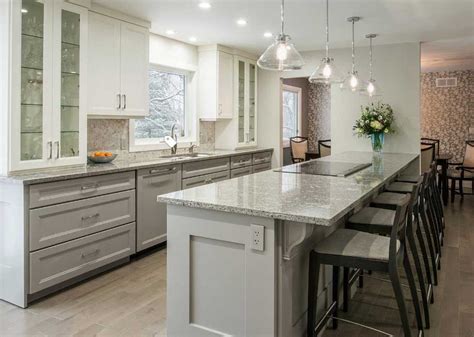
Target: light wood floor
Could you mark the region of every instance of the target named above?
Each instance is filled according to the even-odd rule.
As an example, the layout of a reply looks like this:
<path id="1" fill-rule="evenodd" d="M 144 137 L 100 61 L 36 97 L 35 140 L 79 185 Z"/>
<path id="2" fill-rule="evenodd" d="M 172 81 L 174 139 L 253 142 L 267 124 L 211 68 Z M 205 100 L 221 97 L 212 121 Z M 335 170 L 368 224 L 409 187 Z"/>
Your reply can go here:
<path id="1" fill-rule="evenodd" d="M 4 302 L 0 301 L 0 336 L 166 336 L 166 250 L 160 250 L 113 271 L 109 272 L 45 299 L 39 301 L 24 310 Z M 430 308 L 433 328 L 424 331 L 426 337 L 474 337 L 474 197 L 468 196 L 462 205 L 457 201 L 446 208 L 447 223 L 445 244 L 443 250 L 442 269 L 439 275 L 439 284 L 435 289 L 435 302 Z M 344 316 L 351 320 L 362 322 L 401 337 L 398 313 L 389 283 L 366 278 L 364 287 L 351 302 L 350 312 Z M 341 323 L 338 330 L 327 330 L 323 336 L 366 337 L 382 335 L 345 323 Z"/>

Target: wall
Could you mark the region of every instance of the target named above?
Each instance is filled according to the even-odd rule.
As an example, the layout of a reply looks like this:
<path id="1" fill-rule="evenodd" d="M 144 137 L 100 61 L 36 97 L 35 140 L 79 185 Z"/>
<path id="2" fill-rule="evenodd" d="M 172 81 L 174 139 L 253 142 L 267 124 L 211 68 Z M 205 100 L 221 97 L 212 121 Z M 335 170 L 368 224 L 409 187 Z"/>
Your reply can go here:
<path id="1" fill-rule="evenodd" d="M 404 44 L 374 45 L 374 58 L 373 67 L 374 77 L 383 90 L 383 96 L 371 99 L 348 91 L 341 91 L 335 84 L 331 88 L 331 129 L 332 151 L 336 153 L 346 151 L 371 151 L 370 141 L 365 138 L 359 138 L 353 134 L 352 127 L 355 120 L 360 116 L 360 106 L 379 100 L 392 105 L 395 113 L 397 128 L 396 134 L 386 137 L 385 152 L 419 153 L 420 123 L 419 119 L 420 111 L 420 48 L 419 43 L 402 43 Z M 324 51 L 302 52 L 306 64 L 303 69 L 290 73 L 284 73 L 284 77 L 309 76 L 317 66 L 324 55 Z M 349 71 L 351 63 L 351 53 L 349 48 L 331 50 L 331 56 L 335 59 L 335 63 L 341 71 Z M 356 65 L 362 78 L 368 78 L 368 47 L 357 47 L 356 52 Z"/>
<path id="2" fill-rule="evenodd" d="M 447 153 L 454 155 L 453 161 L 458 162 L 462 161 L 464 152 L 464 143 L 469 137 L 469 127 L 474 127 L 474 70 L 466 70 L 464 71 L 452 71 L 423 73 L 421 76 L 421 133 L 423 137 L 440 139 L 440 152 Z M 443 77 L 456 77 L 458 82 L 458 86 L 450 88 L 436 88 L 436 78 L 441 78 Z"/>
<path id="3" fill-rule="evenodd" d="M 103 150 L 108 150 L 116 152 L 123 159 L 137 159 L 155 156 L 164 151 L 129 152 L 129 120 L 121 119 L 88 119 L 88 151 Z M 191 71 L 197 71 L 198 67 L 198 54 L 197 47 L 192 45 L 157 35 L 150 34 L 150 63 Z M 199 122 L 199 145 L 201 151 L 209 151 L 214 149 L 215 139 L 214 122 Z"/>
<path id="4" fill-rule="evenodd" d="M 318 151 L 317 142 L 318 140 L 329 139 L 331 138 L 331 88 L 329 85 L 321 84 L 309 84 L 309 100 L 308 104 L 309 108 L 308 117 L 308 129 L 309 151 Z"/>

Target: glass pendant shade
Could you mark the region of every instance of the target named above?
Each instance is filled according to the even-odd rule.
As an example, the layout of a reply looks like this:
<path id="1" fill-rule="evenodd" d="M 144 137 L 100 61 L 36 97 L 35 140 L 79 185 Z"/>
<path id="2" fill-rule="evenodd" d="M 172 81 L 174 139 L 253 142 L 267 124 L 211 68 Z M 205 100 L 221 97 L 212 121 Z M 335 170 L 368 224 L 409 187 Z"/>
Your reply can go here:
<path id="1" fill-rule="evenodd" d="M 281 33 L 276 38 L 272 45 L 270 45 L 260 57 L 257 62 L 257 65 L 261 68 L 266 70 L 281 71 L 288 71 L 301 69 L 304 65 L 304 61 L 302 57 L 291 42 L 290 36 L 284 33 L 284 0 L 281 0 Z"/>
<path id="2" fill-rule="evenodd" d="M 325 84 L 340 83 L 344 81 L 344 76 L 339 71 L 334 64 L 334 59 L 329 57 L 329 5 L 328 0 L 326 0 L 326 55 L 321 61 L 321 62 L 315 70 L 311 75 L 309 79 L 309 83 L 323 83 Z"/>
<path id="3" fill-rule="evenodd" d="M 360 94 L 366 96 L 370 97 L 374 97 L 381 96 L 381 89 L 373 79 L 369 79 L 371 80 L 366 81 L 361 85 L 360 90 Z"/>
<path id="4" fill-rule="evenodd" d="M 359 90 L 361 86 L 361 81 L 360 79 L 357 71 L 352 71 L 354 72 L 349 72 L 349 73 L 339 87 L 343 90 L 349 90 L 353 92 L 359 91 Z"/>
<path id="5" fill-rule="evenodd" d="M 351 22 L 352 26 L 352 55 L 351 53 L 352 64 L 351 71 L 349 72 L 340 86 L 340 89 L 345 90 L 349 90 L 353 92 L 358 92 L 361 85 L 361 81 L 355 66 L 355 38 L 354 40 L 355 23 L 359 21 L 362 18 L 354 16 L 347 19 L 348 22 Z"/>
<path id="6" fill-rule="evenodd" d="M 281 33 L 275 40 L 273 44 L 269 46 L 266 50 L 260 57 L 257 62 L 258 66 L 263 69 L 269 70 L 286 71 L 296 70 L 300 69 L 305 65 L 302 57 L 291 42 L 290 36 Z"/>
<path id="7" fill-rule="evenodd" d="M 333 59 L 327 58 L 323 58 L 318 66 L 315 70 L 311 75 L 309 79 L 309 83 L 321 83 L 325 84 L 340 83 L 344 81 L 344 78 L 341 72 L 337 68 L 334 64 Z"/>

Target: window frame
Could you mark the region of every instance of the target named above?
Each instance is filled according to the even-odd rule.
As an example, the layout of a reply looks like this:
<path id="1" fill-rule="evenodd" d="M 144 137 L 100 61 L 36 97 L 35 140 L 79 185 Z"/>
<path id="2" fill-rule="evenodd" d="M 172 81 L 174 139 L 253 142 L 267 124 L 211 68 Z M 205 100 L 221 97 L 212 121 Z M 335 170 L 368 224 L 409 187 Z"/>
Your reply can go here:
<path id="1" fill-rule="evenodd" d="M 285 118 L 284 120 L 284 104 L 283 95 L 285 91 L 295 93 L 297 94 L 297 132 L 295 136 L 302 136 L 301 132 L 302 128 L 302 88 L 294 86 L 284 84 L 282 87 L 281 94 L 282 110 L 281 108 L 282 116 L 282 122 L 281 127 L 283 147 L 289 147 L 290 143 L 289 138 L 286 138 L 282 135 L 284 134 L 283 130 Z"/>
<path id="2" fill-rule="evenodd" d="M 185 138 L 178 135 L 178 148 L 183 148 L 191 146 L 193 144 L 198 145 L 199 126 L 196 107 L 197 105 L 197 71 L 194 69 L 188 69 L 177 67 L 172 67 L 154 63 L 150 63 L 149 68 L 154 70 L 176 74 L 185 76 L 185 86 L 184 90 L 185 94 L 185 126 L 187 129 L 188 134 Z M 170 149 L 168 145 L 165 143 L 163 138 L 149 138 L 150 142 L 136 143 L 135 134 L 135 120 L 130 118 L 129 125 L 129 152 L 153 151 Z"/>

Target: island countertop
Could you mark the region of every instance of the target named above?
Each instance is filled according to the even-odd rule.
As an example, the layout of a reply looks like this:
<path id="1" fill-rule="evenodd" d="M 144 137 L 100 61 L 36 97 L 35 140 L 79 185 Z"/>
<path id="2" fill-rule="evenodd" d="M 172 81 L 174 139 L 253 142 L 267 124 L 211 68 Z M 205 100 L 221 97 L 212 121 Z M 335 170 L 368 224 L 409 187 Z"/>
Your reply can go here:
<path id="1" fill-rule="evenodd" d="M 256 216 L 306 223 L 329 226 L 336 222 L 362 200 L 368 197 L 406 168 L 418 158 L 418 154 L 385 153 L 378 156 L 370 152 L 346 152 L 315 160 L 336 162 L 363 163 L 372 162 L 371 166 L 345 177 L 299 174 L 270 171 L 263 172 L 158 196 L 157 201 L 169 204 Z"/>

